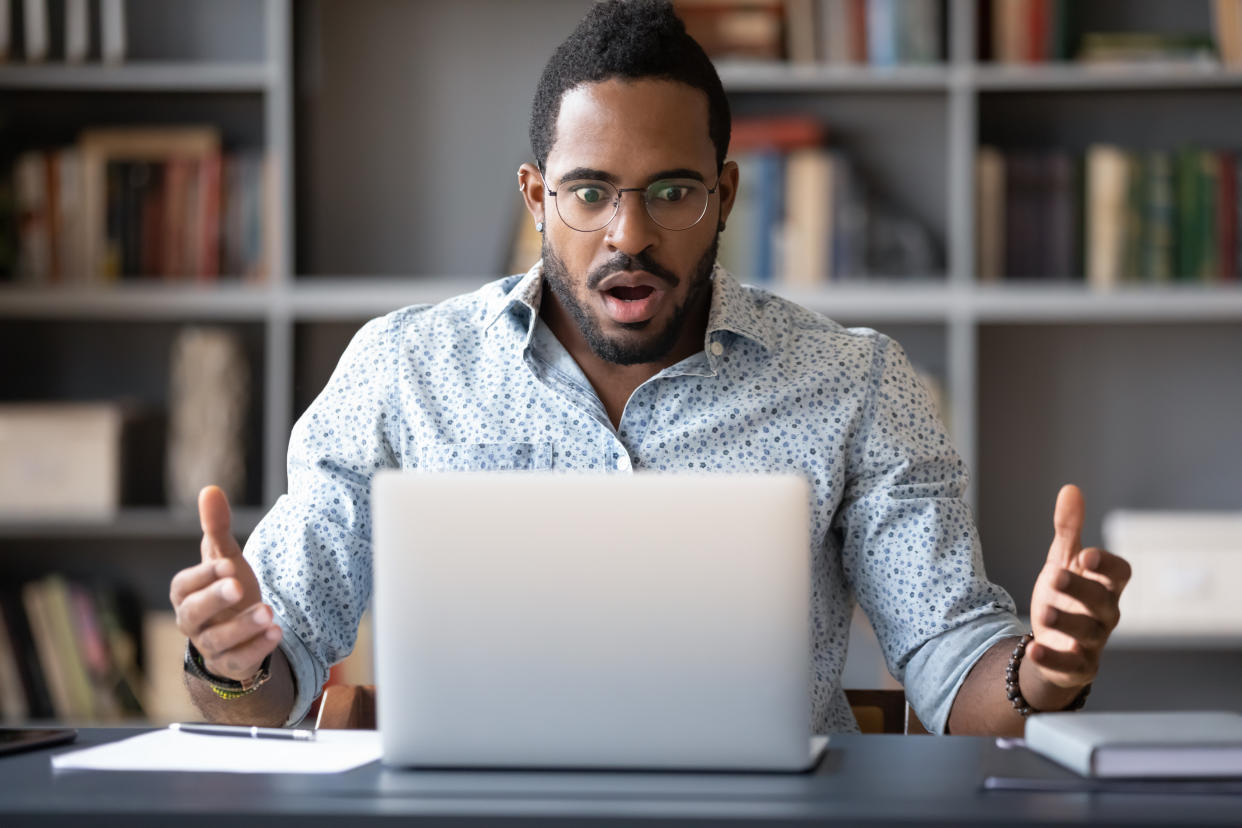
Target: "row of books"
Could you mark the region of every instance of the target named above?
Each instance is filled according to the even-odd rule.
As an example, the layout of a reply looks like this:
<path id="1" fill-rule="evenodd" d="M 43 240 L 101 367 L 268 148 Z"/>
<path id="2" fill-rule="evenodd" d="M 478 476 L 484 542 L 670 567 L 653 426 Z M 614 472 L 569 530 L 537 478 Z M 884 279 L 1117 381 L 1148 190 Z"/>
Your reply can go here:
<path id="1" fill-rule="evenodd" d="M 0 717 L 11 723 L 43 718 L 77 722 L 120 721 L 144 717 L 144 684 L 139 665 L 138 641 L 141 616 L 134 611 L 133 600 L 120 591 L 92 587 L 52 574 L 0 595 Z"/>
<path id="2" fill-rule="evenodd" d="M 63 0 L 63 14 L 53 15 L 48 5 L 56 0 L 0 0 L 0 62 L 20 55 L 26 62 L 42 62 L 57 54 L 69 63 L 80 63 L 90 58 L 93 52 L 91 44 L 95 38 L 99 41 L 98 55 L 104 62 L 113 63 L 123 61 L 127 51 L 126 0 L 98 0 L 99 13 L 92 15 L 90 8 L 91 0 Z M 56 34 L 63 35 L 63 52 L 59 52 L 52 43 Z M 20 49 L 15 48 L 13 34 L 18 32 L 21 37 Z"/>
<path id="3" fill-rule="evenodd" d="M 875 66 L 928 63 L 944 60 L 943 0 L 675 0 L 677 11 L 690 33 L 714 59 L 779 61 L 787 60 L 795 64 L 867 64 Z"/>
<path id="4" fill-rule="evenodd" d="M 1110 145 L 1093 145 L 1081 156 L 1066 152 L 1004 152 L 992 147 L 981 148 L 976 159 L 978 273 L 980 280 L 1062 278 L 1084 279 L 1091 287 L 1105 289 L 1127 282 L 1179 282 L 1214 283 L 1242 278 L 1242 166 L 1234 152 L 1187 148 L 1174 151 L 1130 151 Z"/>
<path id="5" fill-rule="evenodd" d="M 939 247 L 925 226 L 876 197 L 867 185 L 863 170 L 845 150 L 826 145 L 826 129 L 815 121 L 799 117 L 735 120 L 730 155 L 739 164 L 741 184 L 727 228 L 721 235 L 719 259 L 746 282 L 775 282 L 790 287 L 813 289 L 834 281 L 870 277 L 927 277 L 942 269 Z"/>
<path id="6" fill-rule="evenodd" d="M 1242 0 L 1212 0 L 1212 30 L 1208 32 L 1120 31 L 1083 31 L 1080 20 L 1083 10 L 1082 0 L 985 0 L 980 4 L 979 39 L 979 58 L 1006 64 L 1017 64 L 1075 60 L 1092 63 L 1160 61 L 1219 60 L 1229 66 L 1242 66 Z"/>
<path id="7" fill-rule="evenodd" d="M 218 131 L 210 127 L 85 130 L 75 146 L 27 151 L 18 156 L 1 191 L 8 190 L 9 210 L 0 209 L 0 278 L 31 284 L 68 283 L 104 283 L 133 278 L 209 281 L 224 275 L 258 281 L 268 277 L 274 205 L 273 168 L 270 157 L 258 152 L 222 153 Z"/>

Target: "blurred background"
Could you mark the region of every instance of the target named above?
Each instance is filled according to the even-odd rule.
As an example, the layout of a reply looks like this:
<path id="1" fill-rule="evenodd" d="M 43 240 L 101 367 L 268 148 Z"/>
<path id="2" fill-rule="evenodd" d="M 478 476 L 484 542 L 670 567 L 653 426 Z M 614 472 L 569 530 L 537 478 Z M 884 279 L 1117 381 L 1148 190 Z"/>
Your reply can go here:
<path id="1" fill-rule="evenodd" d="M 199 559 L 194 494 L 207 481 L 226 487 L 242 540 L 282 490 L 289 428 L 322 387 L 351 336 L 365 320 L 410 303 L 438 301 L 533 264 L 539 253 L 513 179 L 528 153 L 528 110 L 543 62 L 591 4 L 583 0 L 0 0 L 0 716 L 11 722 L 192 719 L 181 685 L 181 648 L 166 599 L 171 574 Z M 1242 390 L 1242 166 L 1242 0 L 686 0 L 678 11 L 718 64 L 735 116 L 732 156 L 743 169 L 737 207 L 721 242 L 721 262 L 737 275 L 847 323 L 882 330 L 902 343 L 927 383 L 966 463 L 988 571 L 1025 610 L 1050 540 L 1053 499 L 1062 482 L 1077 482 L 1087 495 L 1086 545 L 1106 543 L 1137 569 L 1090 704 L 1096 709 L 1242 707 Z M 845 676 L 846 687 L 892 686 L 860 615 Z M 370 681 L 369 628 L 364 626 L 357 656 L 335 671 L 336 681 Z"/>

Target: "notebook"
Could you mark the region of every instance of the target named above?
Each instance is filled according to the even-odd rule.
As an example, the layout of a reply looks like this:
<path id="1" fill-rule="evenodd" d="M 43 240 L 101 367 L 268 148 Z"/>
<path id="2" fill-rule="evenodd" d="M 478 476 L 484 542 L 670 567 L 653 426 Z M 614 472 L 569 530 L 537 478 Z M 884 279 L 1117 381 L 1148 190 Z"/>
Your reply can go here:
<path id="1" fill-rule="evenodd" d="M 1100 778 L 1242 778 L 1242 714 L 1230 712 L 1180 712 L 1096 712 L 1048 713 L 1031 716 L 1026 723 L 1025 740 L 1027 747 L 1084 776 Z"/>

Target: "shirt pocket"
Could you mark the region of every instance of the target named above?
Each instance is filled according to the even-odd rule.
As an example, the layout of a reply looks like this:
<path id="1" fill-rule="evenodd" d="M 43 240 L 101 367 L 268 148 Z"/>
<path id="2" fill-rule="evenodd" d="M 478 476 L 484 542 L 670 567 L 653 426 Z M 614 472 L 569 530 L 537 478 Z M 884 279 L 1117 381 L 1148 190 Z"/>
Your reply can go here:
<path id="1" fill-rule="evenodd" d="M 425 445 L 419 449 L 417 469 L 424 471 L 433 472 L 544 470 L 551 469 L 553 448 L 551 442 L 502 442 L 498 443 L 462 443 Z"/>

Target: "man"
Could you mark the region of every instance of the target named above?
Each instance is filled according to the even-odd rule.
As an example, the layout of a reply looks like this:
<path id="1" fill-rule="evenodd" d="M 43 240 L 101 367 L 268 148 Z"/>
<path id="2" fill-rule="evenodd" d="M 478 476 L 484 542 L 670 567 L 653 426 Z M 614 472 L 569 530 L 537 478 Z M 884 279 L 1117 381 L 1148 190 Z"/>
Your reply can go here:
<path id="1" fill-rule="evenodd" d="M 552 57 L 541 79 L 532 110 L 531 141 L 536 162 L 518 170 L 518 186 L 543 240 L 543 260 L 524 276 L 509 277 L 437 306 L 408 308 L 370 322 L 356 335 L 327 386 L 294 428 L 290 449 L 290 489 L 253 533 L 244 556 L 229 533 L 229 512 L 221 492 L 208 487 L 200 498 L 203 562 L 176 575 L 170 595 L 187 638 L 189 689 L 206 716 L 223 722 L 277 724 L 299 721 L 323 684 L 328 666 L 350 652 L 371 584 L 369 481 L 378 468 L 772 471 L 803 473 L 813 485 L 813 725 L 818 733 L 856 728 L 839 685 L 854 598 L 870 616 L 891 669 L 924 722 L 936 732 L 1011 734 L 1020 732 L 1025 709 L 1060 710 L 1081 701 L 1118 614 L 1118 597 L 1130 575 L 1126 562 L 1100 549 L 1081 550 L 1082 498 L 1069 486 L 1056 499 L 1054 539 L 1031 599 L 1035 642 L 1023 648 L 1011 598 L 984 576 L 977 535 L 962 496 L 967 475 L 899 345 L 872 330 L 850 330 L 780 299 L 741 286 L 714 259 L 739 184 L 737 164 L 727 161 L 729 108 L 715 70 L 664 2 L 598 3 Z M 617 520 L 642 520 L 617 503 Z M 557 520 L 556 503 L 537 520 Z"/>

